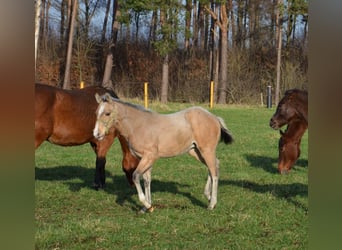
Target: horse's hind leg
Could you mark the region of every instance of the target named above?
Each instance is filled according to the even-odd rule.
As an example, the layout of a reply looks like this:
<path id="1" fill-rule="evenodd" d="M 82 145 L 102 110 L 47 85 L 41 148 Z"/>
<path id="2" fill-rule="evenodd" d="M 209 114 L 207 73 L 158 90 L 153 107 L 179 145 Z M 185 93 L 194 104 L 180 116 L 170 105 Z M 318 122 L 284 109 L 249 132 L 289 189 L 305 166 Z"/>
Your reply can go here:
<path id="1" fill-rule="evenodd" d="M 205 186 L 204 193 L 208 200 L 210 201 L 211 197 L 212 181 L 212 179 L 210 173 L 208 173 L 208 175 L 207 182 Z"/>
<path id="2" fill-rule="evenodd" d="M 216 158 L 215 153 L 211 152 L 213 151 L 202 152 L 197 148 L 195 148 L 191 150 L 190 149 L 189 154 L 195 158 L 200 161 L 208 167 L 208 176 L 204 191 L 205 196 L 206 196 L 210 203 L 209 204 L 208 209 L 213 209 L 215 206 L 217 202 L 218 177 L 219 175 L 219 160 Z"/>
<path id="3" fill-rule="evenodd" d="M 217 200 L 218 185 L 219 171 L 219 161 L 216 157 L 214 153 L 209 153 L 207 154 L 202 154 L 203 158 L 205 159 L 208 170 L 209 171 L 206 185 L 205 186 L 204 194 L 205 194 L 209 201 L 209 204 L 208 209 L 212 209 L 216 206 Z"/>

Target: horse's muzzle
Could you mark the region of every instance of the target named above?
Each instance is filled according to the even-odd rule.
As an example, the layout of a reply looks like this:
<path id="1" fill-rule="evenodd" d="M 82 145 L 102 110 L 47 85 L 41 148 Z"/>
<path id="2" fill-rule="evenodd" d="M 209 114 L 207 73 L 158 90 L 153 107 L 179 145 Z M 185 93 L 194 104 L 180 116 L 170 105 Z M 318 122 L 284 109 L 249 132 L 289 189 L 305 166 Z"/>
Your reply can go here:
<path id="1" fill-rule="evenodd" d="M 269 126 L 274 129 L 279 129 L 279 125 L 278 124 L 274 119 L 270 119 Z"/>
<path id="2" fill-rule="evenodd" d="M 270 127 L 274 129 L 277 129 L 277 127 L 276 123 L 272 118 L 270 121 Z"/>
<path id="3" fill-rule="evenodd" d="M 93 136 L 98 140 L 102 140 L 105 136 L 105 134 L 101 135 L 98 131 L 97 133 L 94 129 L 93 134 Z"/>

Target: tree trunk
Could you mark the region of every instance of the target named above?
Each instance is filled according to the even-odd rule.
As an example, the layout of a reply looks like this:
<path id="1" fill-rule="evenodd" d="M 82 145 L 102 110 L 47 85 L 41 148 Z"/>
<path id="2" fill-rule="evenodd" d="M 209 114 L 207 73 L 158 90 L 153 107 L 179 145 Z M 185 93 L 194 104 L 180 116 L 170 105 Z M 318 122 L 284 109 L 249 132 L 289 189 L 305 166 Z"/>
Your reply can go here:
<path id="1" fill-rule="evenodd" d="M 64 41 L 65 29 L 65 14 L 66 2 L 67 1 L 63 0 L 61 2 L 60 8 L 61 12 L 60 17 L 60 48 L 63 49 L 64 49 L 64 43 L 65 39 Z"/>
<path id="2" fill-rule="evenodd" d="M 226 102 L 227 97 L 228 77 L 227 71 L 228 67 L 228 54 L 227 56 L 228 50 L 228 23 L 227 12 L 227 8 L 226 4 L 221 3 L 220 17 L 221 21 L 219 26 L 221 31 L 221 38 L 220 36 L 221 41 L 220 56 L 221 56 L 220 61 L 220 84 L 218 96 L 218 103 L 223 104 L 227 103 Z"/>
<path id="3" fill-rule="evenodd" d="M 191 18 L 192 2 L 191 0 L 186 0 L 186 4 L 185 11 L 186 11 L 185 16 L 185 22 L 184 39 L 184 47 L 187 52 L 189 50 L 190 42 L 190 38 L 191 30 L 190 26 L 191 22 Z"/>
<path id="4" fill-rule="evenodd" d="M 228 43 L 227 30 L 227 26 L 225 26 L 225 28 L 221 30 L 221 35 L 220 62 L 220 86 L 218 90 L 218 103 L 223 104 L 227 103 L 226 102 L 227 97 L 228 77 L 227 71 L 228 67 L 228 58 L 227 54 L 228 50 Z"/>
<path id="5" fill-rule="evenodd" d="M 167 103 L 168 95 L 168 85 L 169 79 L 168 81 L 169 69 L 169 64 L 168 66 L 169 57 L 167 54 L 164 58 L 163 62 L 162 71 L 162 78 L 161 95 L 161 103 Z"/>
<path id="6" fill-rule="evenodd" d="M 277 7 L 276 19 L 277 31 L 277 56 L 276 75 L 276 79 L 275 98 L 275 104 L 276 106 L 279 102 L 280 88 L 281 65 L 281 59 L 282 39 L 282 16 L 280 11 L 282 4 L 282 0 L 278 0 Z"/>
<path id="7" fill-rule="evenodd" d="M 220 29 L 220 58 L 219 63 L 220 61 L 219 70 L 220 68 L 219 75 L 219 82 L 215 83 L 218 85 L 218 103 L 225 104 L 227 98 L 228 76 L 227 72 L 228 64 L 228 26 L 227 7 L 226 3 L 221 3 L 220 7 L 220 17 L 216 14 L 215 10 L 205 7 L 206 11 L 208 11 Z M 212 8 L 214 6 L 212 2 Z"/>
<path id="8" fill-rule="evenodd" d="M 35 11 L 35 69 L 36 67 L 37 62 L 38 48 L 39 33 L 40 27 L 40 22 L 41 4 L 41 0 L 37 0 L 36 2 Z"/>
<path id="9" fill-rule="evenodd" d="M 169 64 L 168 66 L 169 60 L 169 52 L 162 52 L 163 57 L 164 55 L 162 69 L 162 74 L 161 93 L 161 103 L 167 103 L 168 95 L 168 88 L 169 82 L 168 78 L 169 72 Z M 161 8 L 160 13 L 160 23 L 162 30 L 166 24 L 167 20 L 166 19 L 166 10 L 163 8 Z M 167 42 L 170 38 L 172 34 L 173 33 L 163 31 L 163 36 L 162 40 Z M 166 48 L 167 51 L 170 48 Z"/>
<path id="10" fill-rule="evenodd" d="M 155 10 L 154 9 L 152 15 L 151 19 L 149 35 L 148 43 L 148 47 L 150 50 L 151 46 L 151 42 L 153 43 L 156 39 L 156 35 L 157 23 L 156 18 L 157 20 L 157 11 Z"/>
<path id="11" fill-rule="evenodd" d="M 70 29 L 68 42 L 68 46 L 66 62 L 65 72 L 64 76 L 63 89 L 69 89 L 71 88 L 70 83 L 70 72 L 72 53 L 74 28 L 76 21 L 76 16 L 78 5 L 78 4 L 77 0 L 74 0 L 72 11 L 72 16 L 70 24 Z"/>
<path id="12" fill-rule="evenodd" d="M 107 58 L 106 56 L 106 61 L 104 73 L 102 85 L 103 87 L 111 89 L 112 88 L 113 88 L 111 80 L 111 75 L 113 64 L 113 55 L 112 53 L 108 53 Z"/>
<path id="13" fill-rule="evenodd" d="M 45 17 L 44 29 L 44 33 L 43 35 L 44 39 L 43 43 L 44 41 L 44 49 L 46 50 L 48 47 L 48 43 L 47 45 L 49 33 L 49 15 L 50 11 L 49 11 L 51 6 L 51 2 L 50 0 L 46 0 L 45 13 L 44 17 Z"/>
<path id="14" fill-rule="evenodd" d="M 108 88 L 113 88 L 111 78 L 113 63 L 113 58 L 114 50 L 117 39 L 118 30 L 120 29 L 120 23 L 117 19 L 121 14 L 120 9 L 118 3 L 118 1 L 114 1 L 113 10 L 112 34 L 108 50 L 108 53 L 106 58 L 106 62 L 104 75 L 103 77 L 102 86 Z"/>
<path id="15" fill-rule="evenodd" d="M 230 11 L 230 20 L 231 34 L 232 48 L 234 48 L 236 44 L 236 31 L 235 16 L 233 6 L 232 0 L 228 0 L 228 8 Z"/>
<path id="16" fill-rule="evenodd" d="M 108 19 L 109 13 L 110 8 L 111 0 L 108 0 L 107 3 L 106 8 L 105 15 L 103 23 L 103 26 L 101 34 L 101 44 L 104 44 L 106 36 L 106 32 Z"/>

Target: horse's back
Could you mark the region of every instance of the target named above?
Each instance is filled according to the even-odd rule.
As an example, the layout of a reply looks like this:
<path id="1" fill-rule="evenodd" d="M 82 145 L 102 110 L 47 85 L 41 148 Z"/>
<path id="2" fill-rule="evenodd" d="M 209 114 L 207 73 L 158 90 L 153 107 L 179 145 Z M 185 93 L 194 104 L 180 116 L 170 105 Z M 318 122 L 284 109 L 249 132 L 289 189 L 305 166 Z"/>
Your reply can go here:
<path id="1" fill-rule="evenodd" d="M 92 131 L 94 127 L 96 120 L 95 112 L 98 105 L 95 98 L 95 93 L 104 94 L 106 90 L 100 87 L 90 87 L 80 90 L 66 90 L 42 84 L 36 84 L 35 91 L 35 107 L 36 117 L 35 124 L 36 136 L 42 137 L 43 140 L 47 140 L 52 143 L 64 146 L 79 145 L 94 140 Z"/>
<path id="2" fill-rule="evenodd" d="M 221 126 L 219 121 L 216 116 L 212 114 L 208 111 L 200 107 L 194 107 L 186 110 L 185 116 L 187 120 L 190 124 L 192 128 L 194 138 L 198 143 L 202 144 L 206 144 L 211 142 L 216 145 L 220 138 Z"/>

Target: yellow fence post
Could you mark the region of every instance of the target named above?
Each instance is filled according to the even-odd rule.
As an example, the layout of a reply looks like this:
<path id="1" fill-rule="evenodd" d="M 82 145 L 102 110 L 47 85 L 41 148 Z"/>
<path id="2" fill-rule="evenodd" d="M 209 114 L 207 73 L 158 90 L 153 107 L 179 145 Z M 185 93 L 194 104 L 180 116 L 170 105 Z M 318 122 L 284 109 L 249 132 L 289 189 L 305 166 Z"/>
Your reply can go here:
<path id="1" fill-rule="evenodd" d="M 210 108 L 213 108 L 213 104 L 214 94 L 214 81 L 211 81 L 210 84 Z"/>
<path id="2" fill-rule="evenodd" d="M 83 89 L 84 87 L 84 81 L 81 81 L 80 84 L 80 89 Z"/>
<path id="3" fill-rule="evenodd" d="M 148 84 L 146 81 L 144 84 L 144 99 L 145 107 L 147 110 L 148 106 Z"/>

